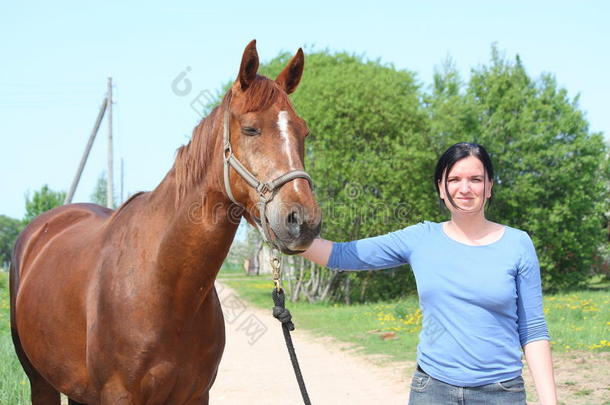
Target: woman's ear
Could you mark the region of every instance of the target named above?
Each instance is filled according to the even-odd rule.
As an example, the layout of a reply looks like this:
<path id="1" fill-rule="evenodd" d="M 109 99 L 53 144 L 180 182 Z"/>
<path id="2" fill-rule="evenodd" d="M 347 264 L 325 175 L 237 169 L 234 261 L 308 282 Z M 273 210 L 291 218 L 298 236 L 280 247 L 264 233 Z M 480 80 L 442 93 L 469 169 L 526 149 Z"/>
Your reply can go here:
<path id="1" fill-rule="evenodd" d="M 445 198 L 445 189 L 444 184 L 442 180 L 439 180 L 437 184 L 438 186 L 439 194 L 439 198 L 442 200 L 446 199 Z"/>
<path id="2" fill-rule="evenodd" d="M 489 187 L 486 187 L 486 193 L 485 198 L 487 199 L 491 198 L 492 194 L 492 189 L 494 184 L 493 180 L 490 180 L 489 183 Z"/>

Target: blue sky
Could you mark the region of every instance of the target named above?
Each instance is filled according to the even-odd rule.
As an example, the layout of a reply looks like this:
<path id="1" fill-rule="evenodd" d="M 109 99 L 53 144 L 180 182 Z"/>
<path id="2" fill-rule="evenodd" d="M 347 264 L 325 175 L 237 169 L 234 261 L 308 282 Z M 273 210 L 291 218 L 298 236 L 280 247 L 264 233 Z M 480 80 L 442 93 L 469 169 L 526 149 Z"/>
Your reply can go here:
<path id="1" fill-rule="evenodd" d="M 610 34 L 610 3 L 605 1 L 487 1 L 303 2 L 273 1 L 255 3 L 234 1 L 230 2 L 136 2 L 107 1 L 90 7 L 84 2 L 5 2 L 0 8 L 0 140 L 2 155 L 0 162 L 0 214 L 22 219 L 24 211 L 25 192 L 37 190 L 45 183 L 55 190 L 68 190 L 106 90 L 107 77 L 114 77 L 115 180 L 119 178 L 119 158 L 125 159 L 125 194 L 155 188 L 172 164 L 176 148 L 187 141 L 199 117 L 190 104 L 202 91 L 214 91 L 236 75 L 244 46 L 255 37 L 262 61 L 269 60 L 282 51 L 294 52 L 299 47 L 355 52 L 415 72 L 422 86 L 429 86 L 434 70 L 449 54 L 466 79 L 471 68 L 488 63 L 492 42 L 508 57 L 519 54 L 530 75 L 537 77 L 543 72 L 552 72 L 571 97 L 580 94 L 580 106 L 586 112 L 592 131 L 610 133 L 610 116 L 605 98 L 610 94 L 608 74 Z M 107 122 L 103 123 L 74 200 L 88 201 L 99 175 L 105 170 Z M 172 91 L 172 81 L 189 66 L 190 93 L 181 97 Z"/>

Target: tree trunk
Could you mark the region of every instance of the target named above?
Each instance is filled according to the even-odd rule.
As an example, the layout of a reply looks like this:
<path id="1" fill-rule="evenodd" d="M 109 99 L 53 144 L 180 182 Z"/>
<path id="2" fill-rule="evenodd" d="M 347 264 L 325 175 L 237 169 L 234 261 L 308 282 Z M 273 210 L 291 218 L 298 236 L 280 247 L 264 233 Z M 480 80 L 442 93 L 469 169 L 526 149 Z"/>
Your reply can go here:
<path id="1" fill-rule="evenodd" d="M 347 305 L 351 305 L 350 293 L 351 279 L 350 277 L 345 277 L 344 284 L 344 296 L 345 304 Z"/>
<path id="2" fill-rule="evenodd" d="M 333 285 L 334 285 L 336 280 L 337 280 L 340 273 L 335 271 L 333 271 L 331 275 L 330 279 L 320 298 L 320 300 L 324 301 L 330 296 L 333 291 Z"/>
<path id="3" fill-rule="evenodd" d="M 304 258 L 300 257 L 298 261 L 296 265 L 298 268 L 298 274 L 295 267 L 295 271 L 296 283 L 294 289 L 291 289 L 291 294 L 290 301 L 295 303 L 298 299 L 303 282 L 304 274 Z"/>
<path id="4" fill-rule="evenodd" d="M 359 300 L 359 302 L 363 303 L 365 299 L 366 293 L 367 288 L 371 277 L 372 277 L 372 272 L 368 271 L 362 283 Z"/>

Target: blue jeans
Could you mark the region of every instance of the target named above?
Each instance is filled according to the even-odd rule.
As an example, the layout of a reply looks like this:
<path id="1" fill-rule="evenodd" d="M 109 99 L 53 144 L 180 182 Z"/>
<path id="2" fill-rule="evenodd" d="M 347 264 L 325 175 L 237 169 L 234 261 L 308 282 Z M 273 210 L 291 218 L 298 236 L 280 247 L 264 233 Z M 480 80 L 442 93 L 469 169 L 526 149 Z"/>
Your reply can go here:
<path id="1" fill-rule="evenodd" d="M 513 379 L 501 382 L 472 387 L 461 387 L 448 384 L 433 378 L 418 367 L 412 379 L 410 395 L 409 401 L 409 405 L 505 405 L 526 405 L 526 396 L 523 378 L 519 376 Z"/>

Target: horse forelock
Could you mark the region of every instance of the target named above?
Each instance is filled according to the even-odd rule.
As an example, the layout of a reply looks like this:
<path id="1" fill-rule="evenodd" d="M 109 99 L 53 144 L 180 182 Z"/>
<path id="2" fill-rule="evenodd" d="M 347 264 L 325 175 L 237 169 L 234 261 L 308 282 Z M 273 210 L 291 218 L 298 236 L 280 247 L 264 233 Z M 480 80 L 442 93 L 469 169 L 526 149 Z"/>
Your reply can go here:
<path id="1" fill-rule="evenodd" d="M 238 97 L 232 96 L 228 93 L 229 97 L 225 96 L 223 103 L 231 102 L 231 109 L 235 112 L 241 114 L 252 112 L 257 112 L 266 110 L 274 104 L 279 104 L 281 105 L 290 104 L 288 94 L 282 89 L 278 83 L 261 75 L 257 75 L 248 88 Z"/>

